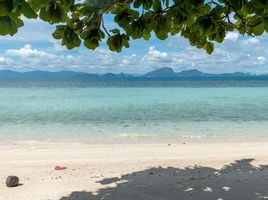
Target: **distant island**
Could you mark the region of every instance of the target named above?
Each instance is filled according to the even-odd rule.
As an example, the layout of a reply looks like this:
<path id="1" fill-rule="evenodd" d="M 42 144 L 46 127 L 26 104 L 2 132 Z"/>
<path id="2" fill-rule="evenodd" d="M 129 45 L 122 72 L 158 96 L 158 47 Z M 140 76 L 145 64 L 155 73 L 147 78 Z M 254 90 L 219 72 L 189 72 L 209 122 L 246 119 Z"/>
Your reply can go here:
<path id="1" fill-rule="evenodd" d="M 172 68 L 167 67 L 163 67 L 149 72 L 144 74 L 138 75 L 122 73 L 116 74 L 115 73 L 97 74 L 83 72 L 65 71 L 54 72 L 44 71 L 39 71 L 19 72 L 8 70 L 0 70 L 0 81 L 5 81 L 28 80 L 66 80 L 64 81 L 71 80 L 107 80 L 142 79 L 142 80 L 147 79 L 151 80 L 156 79 L 209 79 L 213 80 L 218 79 L 244 79 L 242 78 L 249 79 L 255 79 L 268 80 L 268 74 L 257 75 L 253 75 L 249 73 L 236 72 L 232 73 L 225 73 L 219 74 L 205 73 L 200 71 L 196 69 L 186 70 L 178 72 L 174 72 Z"/>
<path id="2" fill-rule="evenodd" d="M 198 70 L 194 69 L 190 70 L 186 70 L 179 72 L 173 72 L 175 71 L 171 68 L 167 67 L 162 67 L 164 68 L 160 68 L 147 73 L 143 76 L 148 77 L 243 77 L 256 76 L 249 73 L 244 73 L 240 72 L 228 73 L 218 74 L 204 73 Z"/>

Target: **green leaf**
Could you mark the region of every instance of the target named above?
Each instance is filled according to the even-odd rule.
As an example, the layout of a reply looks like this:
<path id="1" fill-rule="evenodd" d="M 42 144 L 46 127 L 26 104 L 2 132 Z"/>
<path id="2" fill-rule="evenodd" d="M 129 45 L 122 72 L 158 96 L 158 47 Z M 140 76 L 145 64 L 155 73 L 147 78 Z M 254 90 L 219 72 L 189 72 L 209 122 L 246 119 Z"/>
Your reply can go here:
<path id="1" fill-rule="evenodd" d="M 56 23 L 63 22 L 65 21 L 66 15 L 64 8 L 59 4 L 51 2 L 50 3 L 45 6 L 47 7 L 44 7 L 40 10 L 39 17 L 43 20 L 48 22 L 52 24 Z"/>
<path id="2" fill-rule="evenodd" d="M 110 50 L 113 51 L 120 52 L 122 50 L 123 44 L 121 35 L 115 35 L 110 37 L 109 37 L 107 41 L 107 45 L 108 45 Z"/>
<path id="3" fill-rule="evenodd" d="M 64 32 L 65 32 L 67 27 L 64 25 L 58 25 L 56 28 L 56 29 L 53 34 L 52 34 L 55 39 L 62 39 L 64 36 Z"/>
<path id="4" fill-rule="evenodd" d="M 163 40 L 165 40 L 168 36 L 168 35 L 165 31 L 159 30 L 160 31 L 156 31 L 155 33 L 158 39 Z"/>
<path id="5" fill-rule="evenodd" d="M 135 0 L 133 4 L 134 8 L 139 8 L 142 3 L 142 1 L 140 0 Z"/>
<path id="6" fill-rule="evenodd" d="M 18 30 L 18 28 L 16 24 L 12 21 L 10 17 L 6 16 L 2 16 L 1 18 L 0 16 L 0 35 L 14 35 Z"/>
<path id="7" fill-rule="evenodd" d="M 144 32 L 143 35 L 143 39 L 145 40 L 149 40 L 151 37 L 151 33 L 150 32 L 148 33 L 149 32 Z"/>
<path id="8" fill-rule="evenodd" d="M 34 10 L 35 11 L 37 12 L 38 11 L 48 3 L 48 0 L 29 0 L 27 1 Z"/>
<path id="9" fill-rule="evenodd" d="M 90 39 L 86 39 L 84 42 L 84 46 L 88 48 L 93 50 L 97 48 L 99 45 L 99 41 L 95 39 L 91 40 Z"/>
<path id="10" fill-rule="evenodd" d="M 148 10 L 152 7 L 153 1 L 154 0 L 145 0 L 147 1 L 143 1 L 143 8 L 147 10 Z"/>
<path id="11" fill-rule="evenodd" d="M 202 31 L 202 23 L 201 22 L 203 21 L 197 20 L 191 27 L 191 32 L 195 32 Z"/>
<path id="12" fill-rule="evenodd" d="M 30 18 L 37 18 L 38 16 L 29 4 L 29 3 L 23 1 L 21 5 L 21 8 L 23 13 L 25 17 Z"/>
<path id="13" fill-rule="evenodd" d="M 154 0 L 153 5 L 153 10 L 156 12 L 161 12 L 162 11 L 162 7 L 161 2 L 160 0 Z"/>
<path id="14" fill-rule="evenodd" d="M 214 50 L 214 44 L 210 42 L 209 42 L 205 45 L 205 49 L 208 54 L 212 54 L 212 53 Z"/>
<path id="15" fill-rule="evenodd" d="M 20 27 L 24 26 L 24 22 L 19 18 L 18 17 L 15 21 L 15 23 L 16 23 L 18 27 Z"/>
<path id="16" fill-rule="evenodd" d="M 241 9 L 242 4 L 242 0 L 230 0 L 230 2 L 232 6 L 235 10 L 237 10 Z"/>
<path id="17" fill-rule="evenodd" d="M 169 0 L 165 0 L 165 6 L 168 7 L 169 5 Z"/>
<path id="18" fill-rule="evenodd" d="M 72 24 L 72 28 L 76 30 L 81 30 L 83 25 L 82 21 L 77 21 Z"/>
<path id="19" fill-rule="evenodd" d="M 123 37 L 122 40 L 122 44 L 127 48 L 129 48 L 129 40 L 128 42 L 127 38 Z"/>
<path id="20" fill-rule="evenodd" d="M 67 29 L 64 34 L 63 41 L 62 39 L 62 44 L 66 46 L 68 49 L 72 49 L 76 47 L 79 47 L 81 43 L 81 41 L 78 36 L 77 33 L 76 35 L 72 29 Z"/>
<path id="21" fill-rule="evenodd" d="M 12 11 L 13 7 L 13 1 L 9 0 L 4 0 L 0 1 L 0 16 L 6 16 Z"/>
<path id="22" fill-rule="evenodd" d="M 268 29 L 268 16 L 265 16 L 263 22 L 264 22 L 264 26 L 266 30 L 267 33 Z"/>
<path id="23" fill-rule="evenodd" d="M 253 27 L 253 31 L 254 35 L 258 36 L 263 34 L 265 28 L 264 27 L 264 23 L 261 23 L 257 24 L 257 25 Z"/>
<path id="24" fill-rule="evenodd" d="M 120 33 L 119 29 L 115 28 L 117 29 L 113 29 L 109 31 L 112 32 L 114 34 L 120 34 Z"/>

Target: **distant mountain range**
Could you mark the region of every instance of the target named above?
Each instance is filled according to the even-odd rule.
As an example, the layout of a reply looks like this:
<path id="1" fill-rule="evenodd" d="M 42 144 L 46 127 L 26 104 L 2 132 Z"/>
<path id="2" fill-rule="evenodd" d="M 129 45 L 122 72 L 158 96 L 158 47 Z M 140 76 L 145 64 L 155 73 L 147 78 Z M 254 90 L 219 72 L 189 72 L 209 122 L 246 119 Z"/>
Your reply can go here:
<path id="1" fill-rule="evenodd" d="M 152 71 L 145 74 L 146 77 L 243 77 L 256 76 L 249 73 L 244 73 L 240 72 L 228 73 L 218 74 L 204 73 L 200 71 L 195 69 L 182 71 L 180 72 L 173 72 L 175 71 L 171 68 L 166 67 L 158 69 Z"/>
<path id="2" fill-rule="evenodd" d="M 100 74 L 85 73 L 83 72 L 63 71 L 57 72 L 41 71 L 19 72 L 8 70 L 0 70 L 0 81 L 9 80 L 86 80 L 91 79 L 95 80 L 97 79 L 106 80 L 140 78 L 146 79 L 163 78 L 230 78 L 263 78 L 268 80 L 268 74 L 257 75 L 253 75 L 249 73 L 236 72 L 232 73 L 224 73 L 220 74 L 204 73 L 200 71 L 195 69 L 178 72 L 174 72 L 173 68 L 164 67 L 149 72 L 145 74 L 139 75 L 135 75 L 122 73 L 116 74 L 112 73 Z"/>

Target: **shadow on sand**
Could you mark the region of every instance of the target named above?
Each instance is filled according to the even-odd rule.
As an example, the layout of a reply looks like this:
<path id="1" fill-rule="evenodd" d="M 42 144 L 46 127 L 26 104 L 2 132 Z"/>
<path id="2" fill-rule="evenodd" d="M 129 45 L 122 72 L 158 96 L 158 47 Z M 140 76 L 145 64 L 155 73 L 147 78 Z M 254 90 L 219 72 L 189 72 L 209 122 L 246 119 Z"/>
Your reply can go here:
<path id="1" fill-rule="evenodd" d="M 190 200 L 194 199 L 199 200 L 243 200 L 268 199 L 268 166 L 254 167 L 251 163 L 254 159 L 243 159 L 230 164 L 219 170 L 213 168 L 196 166 L 194 167 L 182 169 L 172 168 L 152 168 L 147 170 L 135 172 L 118 177 L 101 180 L 99 183 L 108 187 L 99 190 L 95 193 L 82 191 L 72 192 L 69 196 L 63 197 L 59 200 Z M 108 185 L 112 183 L 117 185 L 114 187 Z"/>

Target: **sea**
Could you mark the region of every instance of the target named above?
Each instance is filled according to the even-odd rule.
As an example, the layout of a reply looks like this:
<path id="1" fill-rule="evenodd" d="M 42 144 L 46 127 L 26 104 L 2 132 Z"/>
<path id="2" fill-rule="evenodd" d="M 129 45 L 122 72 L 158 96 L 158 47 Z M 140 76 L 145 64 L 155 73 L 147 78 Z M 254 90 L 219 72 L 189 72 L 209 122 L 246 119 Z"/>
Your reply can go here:
<path id="1" fill-rule="evenodd" d="M 183 142 L 192 139 L 196 141 L 206 139 L 217 139 L 222 140 L 234 138 L 240 140 L 251 138 L 257 138 L 268 139 L 268 81 L 264 80 L 160 80 L 145 80 L 73 81 L 0 81 L 0 141 L 49 141 L 95 143 L 110 143 L 138 141 L 138 142 L 161 141 Z"/>

